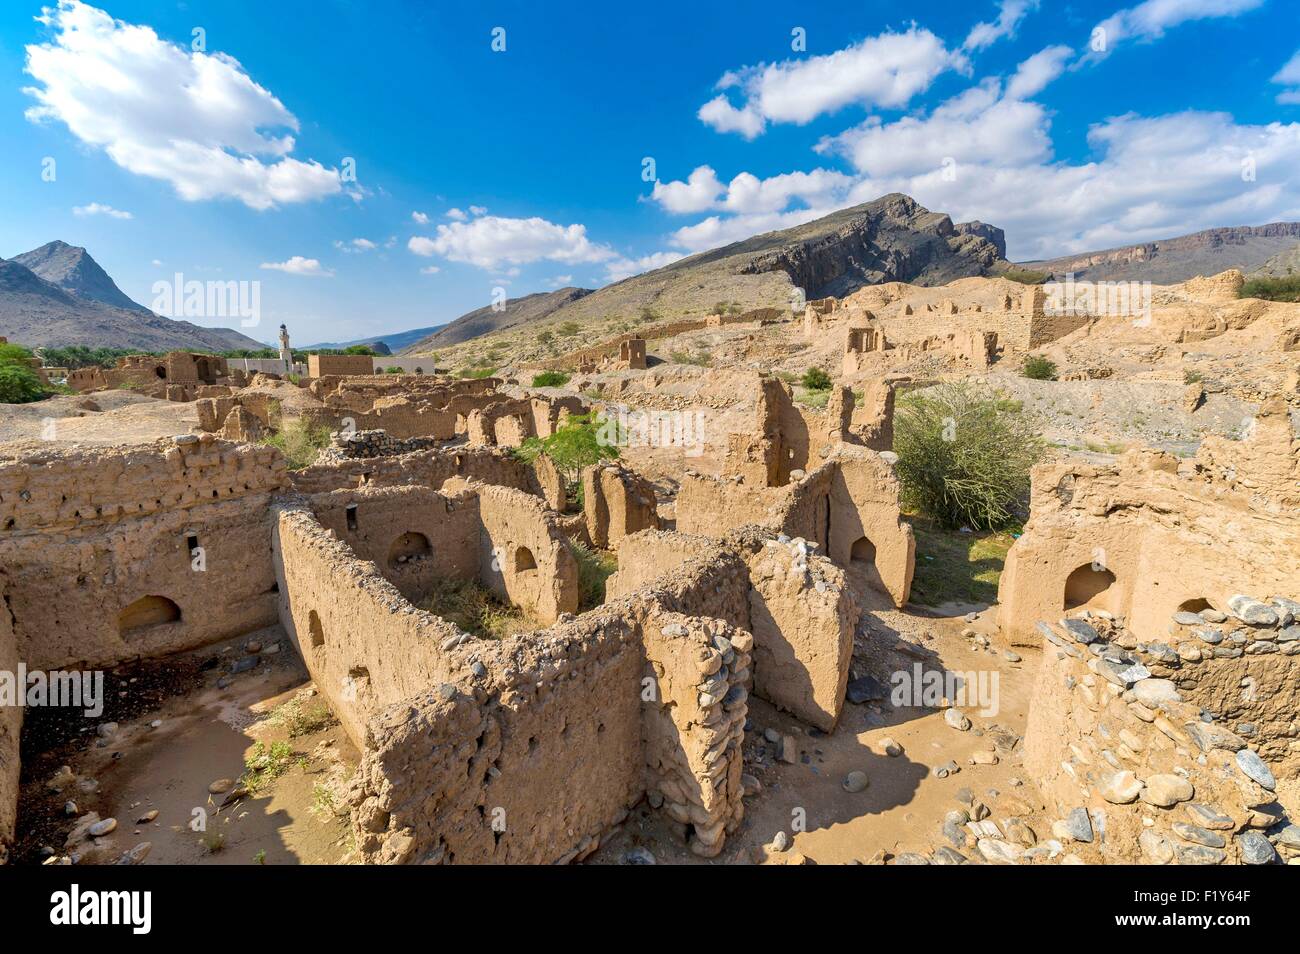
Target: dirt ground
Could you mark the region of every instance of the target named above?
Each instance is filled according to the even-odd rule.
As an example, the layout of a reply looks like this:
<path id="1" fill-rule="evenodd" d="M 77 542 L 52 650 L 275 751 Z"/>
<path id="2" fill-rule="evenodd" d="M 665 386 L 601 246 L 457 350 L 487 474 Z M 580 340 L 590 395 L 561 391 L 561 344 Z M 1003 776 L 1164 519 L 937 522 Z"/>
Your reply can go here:
<path id="1" fill-rule="evenodd" d="M 745 746 L 745 771 L 759 781 L 762 793 L 746 798 L 745 821 L 715 860 L 693 856 L 663 816 L 641 803 L 618 834 L 587 861 L 593 864 L 624 864 L 631 849 L 646 848 L 660 864 L 863 863 L 908 852 L 928 852 L 947 843 L 940 830 L 946 813 L 983 802 L 995 819 L 1038 816 L 1043 804 L 1019 768 L 1019 740 L 1025 729 L 1037 653 L 1011 662 L 1001 649 L 982 646 L 963 631 L 988 632 L 987 612 L 968 623 L 964 615 L 981 607 L 950 605 L 943 617 L 914 606 L 902 611 L 878 608 L 866 611 L 855 644 L 852 677 L 873 676 L 883 689 L 883 698 L 863 704 L 847 704 L 836 729 L 829 735 L 807 727 L 751 695 Z M 997 713 L 984 716 L 967 707 L 973 727 L 964 733 L 946 725 L 941 710 L 890 704 L 891 672 L 910 671 L 916 665 L 955 672 L 996 671 L 998 675 Z M 781 761 L 767 731 L 793 736 L 798 753 L 793 763 Z M 867 789 L 853 793 L 844 790 L 845 777 L 854 770 L 867 774 Z M 975 753 L 997 752 L 997 764 L 969 764 Z M 935 769 L 954 761 L 960 771 L 940 778 Z M 1029 823 L 1042 838 L 1050 837 L 1050 822 Z M 780 831 L 790 840 L 784 852 L 770 847 Z M 891 739 L 903 749 L 896 757 L 885 753 L 885 739 Z M 969 859 L 979 858 L 972 850 L 962 850 Z"/>
<path id="2" fill-rule="evenodd" d="M 109 390 L 86 395 L 60 395 L 29 404 L 0 405 L 0 442 L 35 439 L 71 442 L 118 444 L 145 442 L 161 437 L 188 434 L 199 423 L 195 403 L 171 402 L 143 396 L 124 390 Z"/>
<path id="3" fill-rule="evenodd" d="M 39 863 L 53 851 L 56 856 L 77 855 L 80 863 L 111 863 L 147 841 L 146 864 L 313 864 L 346 862 L 351 840 L 345 817 L 335 812 L 340 786 L 353 772 L 358 754 L 317 696 L 297 655 L 277 626 L 238 641 L 167 660 L 161 678 L 149 676 L 154 667 L 114 671 L 105 693 L 111 697 L 142 697 L 143 704 L 126 708 L 130 716 L 117 716 L 111 704 L 98 721 L 64 716 L 73 726 L 28 725 L 24 731 L 23 781 L 16 860 L 20 863 Z M 98 840 L 78 832 L 90 818 L 116 818 L 117 828 Z M 254 670 L 231 676 L 231 661 L 257 658 Z M 251 655 L 243 645 L 251 640 L 280 650 Z M 64 764 L 74 775 L 57 791 L 50 789 Z M 253 771 L 259 751 L 277 756 L 268 767 Z"/>

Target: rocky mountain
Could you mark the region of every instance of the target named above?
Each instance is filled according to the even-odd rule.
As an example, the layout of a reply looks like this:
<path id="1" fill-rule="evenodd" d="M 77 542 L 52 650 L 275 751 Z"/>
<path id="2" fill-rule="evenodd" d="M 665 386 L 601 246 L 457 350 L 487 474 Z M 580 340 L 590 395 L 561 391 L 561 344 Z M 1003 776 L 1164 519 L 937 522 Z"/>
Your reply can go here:
<path id="1" fill-rule="evenodd" d="M 500 311 L 488 306 L 467 313 L 401 350 L 401 354 L 422 354 L 500 330 L 537 321 L 553 314 L 558 310 L 590 294 L 592 290 L 574 287 L 566 287 L 552 292 L 530 294 L 516 299 L 507 299 Z"/>
<path id="2" fill-rule="evenodd" d="M 205 328 L 189 322 L 163 318 L 129 300 L 85 250 L 57 242 L 9 260 L 0 259 L 0 336 L 29 347 L 81 345 L 92 347 L 130 348 L 145 351 L 183 350 L 216 351 L 266 347 L 260 342 L 229 328 Z M 34 261 L 47 273 L 60 278 L 65 285 L 42 276 L 19 259 Z M 114 293 L 132 305 L 128 309 L 108 302 Z"/>
<path id="3" fill-rule="evenodd" d="M 84 249 L 56 240 L 31 251 L 15 256 L 12 260 L 28 268 L 38 276 L 85 300 L 99 302 L 119 308 L 147 312 L 146 308 L 125 295 L 97 262 Z"/>
<path id="4" fill-rule="evenodd" d="M 1059 278 L 1072 271 L 1076 279 L 1101 280 L 1148 280 L 1158 284 L 1178 283 L 1200 275 L 1213 275 L 1230 268 L 1236 268 L 1248 273 L 1259 269 L 1273 258 L 1294 251 L 1300 239 L 1300 222 L 1282 222 L 1257 226 L 1215 228 L 1169 239 L 1024 263 L 1025 268 L 1051 272 Z"/>
<path id="5" fill-rule="evenodd" d="M 631 322 L 649 316 L 676 317 L 704 315 L 725 304 L 745 310 L 760 307 L 788 307 L 799 288 L 808 299 L 845 295 L 865 285 L 896 281 L 935 286 L 962 277 L 986 275 L 1007 267 L 1003 230 L 978 222 L 954 224 L 948 215 L 928 211 L 906 195 L 891 194 L 867 203 L 845 209 L 796 227 L 758 235 L 589 292 L 582 289 L 566 289 L 551 295 L 571 294 L 571 298 L 535 315 L 493 324 L 481 321 L 491 313 L 484 308 L 452 323 L 441 335 L 407 349 L 414 354 L 507 327 L 516 327 L 545 318 L 548 326 L 571 320 L 589 329 L 612 318 Z"/>

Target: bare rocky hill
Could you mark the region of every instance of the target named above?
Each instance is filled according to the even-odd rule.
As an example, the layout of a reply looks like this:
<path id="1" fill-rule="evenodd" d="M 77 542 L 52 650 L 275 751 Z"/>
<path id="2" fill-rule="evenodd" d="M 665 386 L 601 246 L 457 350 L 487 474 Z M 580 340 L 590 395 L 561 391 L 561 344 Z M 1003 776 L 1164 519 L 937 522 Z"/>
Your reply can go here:
<path id="1" fill-rule="evenodd" d="M 1210 229 L 1169 239 L 1024 263 L 1025 267 L 1045 271 L 1061 276 L 1072 272 L 1077 279 L 1102 280 L 1146 280 L 1161 284 L 1181 282 L 1200 275 L 1209 276 L 1233 268 L 1249 273 L 1258 269 L 1275 256 L 1291 253 L 1294 260 L 1296 247 L 1300 240 L 1300 222 L 1283 222 L 1254 227 L 1230 227 Z"/>
<path id="2" fill-rule="evenodd" d="M 58 239 L 31 251 L 15 256 L 12 260 L 24 266 L 40 277 L 84 300 L 100 302 L 114 307 L 147 312 L 146 308 L 128 297 L 84 248 L 70 245 Z"/>
<path id="3" fill-rule="evenodd" d="M 266 347 L 234 329 L 201 327 L 190 322 L 163 318 L 130 300 L 84 249 L 54 242 L 11 260 L 0 259 L 0 334 L 11 341 L 32 347 L 82 346 L 138 349 L 146 351 L 184 350 L 215 351 Z M 23 258 L 36 264 L 51 280 L 22 262 Z M 129 308 L 112 303 L 119 299 L 129 303 Z"/>
<path id="4" fill-rule="evenodd" d="M 406 350 L 416 354 L 505 328 L 546 321 L 548 327 L 572 320 L 588 331 L 618 320 L 637 320 L 647 313 L 666 318 L 708 314 L 724 303 L 745 310 L 761 307 L 789 307 L 796 287 L 809 299 L 847 294 L 862 286 L 892 281 L 934 286 L 964 277 L 988 275 L 1006 266 L 1003 230 L 978 222 L 954 224 L 948 215 L 928 211 L 906 195 L 891 194 L 793 228 L 766 233 L 693 256 L 588 293 L 581 289 L 566 289 L 551 295 L 574 292 L 570 299 L 526 317 L 522 311 L 493 325 L 491 309 L 481 309 L 455 321 L 443 332 Z"/>
<path id="5" fill-rule="evenodd" d="M 566 287 L 552 292 L 532 294 L 515 299 L 507 299 L 499 310 L 488 306 L 469 312 L 401 350 L 400 354 L 421 354 L 452 345 L 496 331 L 536 321 L 546 317 L 569 304 L 591 294 L 591 290 L 574 287 Z"/>

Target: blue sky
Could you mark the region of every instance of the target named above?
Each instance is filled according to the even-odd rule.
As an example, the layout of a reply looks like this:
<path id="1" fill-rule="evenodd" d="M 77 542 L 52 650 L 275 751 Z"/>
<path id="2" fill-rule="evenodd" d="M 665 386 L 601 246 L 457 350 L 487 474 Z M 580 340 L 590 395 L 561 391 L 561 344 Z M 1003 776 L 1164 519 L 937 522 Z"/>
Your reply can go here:
<path id="1" fill-rule="evenodd" d="M 10 0 L 0 14 L 0 255 L 8 257 L 56 238 L 87 247 L 132 298 L 150 305 L 159 279 L 261 281 L 262 324 L 248 332 L 268 342 L 282 320 L 298 342 L 348 339 L 444 322 L 489 302 L 496 286 L 515 296 L 575 283 L 589 287 L 763 230 L 784 227 L 897 189 L 958 220 L 977 218 L 1006 228 L 1013 258 L 1040 257 L 1161 237 L 1208 227 L 1300 218 L 1300 12 L 1283 0 L 1159 0 L 1060 4 L 1027 0 L 908 3 L 716 4 L 660 2 L 611 11 L 605 5 L 514 3 L 66 3 L 52 8 Z M 504 28 L 504 51 L 493 50 L 495 28 Z"/>

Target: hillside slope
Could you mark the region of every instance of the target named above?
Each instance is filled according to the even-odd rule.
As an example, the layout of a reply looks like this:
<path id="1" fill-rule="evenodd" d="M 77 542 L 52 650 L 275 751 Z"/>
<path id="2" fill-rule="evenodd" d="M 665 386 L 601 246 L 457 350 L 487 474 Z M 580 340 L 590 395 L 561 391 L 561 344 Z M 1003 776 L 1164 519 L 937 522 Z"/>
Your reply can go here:
<path id="1" fill-rule="evenodd" d="M 1169 284 L 1185 281 L 1198 275 L 1209 276 L 1234 267 L 1248 273 L 1261 267 L 1272 258 L 1292 250 L 1300 240 L 1300 222 L 1283 222 L 1257 226 L 1215 228 L 1177 237 L 1105 250 L 1024 263 L 1025 267 L 1050 272 L 1059 277 L 1072 272 L 1076 279 L 1152 281 L 1157 284 Z"/>
<path id="2" fill-rule="evenodd" d="M 405 354 L 420 354 L 452 345 L 496 331 L 538 321 L 551 315 L 561 308 L 590 294 L 590 289 L 567 287 L 551 292 L 530 294 L 519 298 L 506 300 L 501 311 L 488 306 L 470 312 L 441 327 L 431 334 L 407 346 L 398 353 Z"/>
<path id="3" fill-rule="evenodd" d="M 1001 229 L 981 223 L 954 224 L 946 214 L 930 212 L 906 195 L 891 194 L 792 228 L 766 233 L 693 256 L 588 293 L 576 288 L 564 291 L 582 292 L 547 313 L 490 326 L 469 321 L 490 310 L 484 308 L 452 323 L 443 334 L 408 348 L 411 354 L 459 342 L 487 332 L 546 320 L 547 327 L 571 320 L 587 329 L 619 319 L 636 320 L 648 311 L 663 317 L 702 316 L 724 302 L 745 310 L 760 307 L 789 307 L 795 288 L 802 288 L 807 299 L 845 295 L 865 285 L 894 281 L 936 286 L 958 278 L 986 275 L 1008 266 L 1004 259 L 1005 241 Z M 452 337 L 449 333 L 460 321 L 467 324 Z"/>

